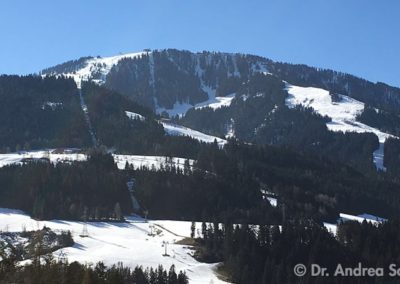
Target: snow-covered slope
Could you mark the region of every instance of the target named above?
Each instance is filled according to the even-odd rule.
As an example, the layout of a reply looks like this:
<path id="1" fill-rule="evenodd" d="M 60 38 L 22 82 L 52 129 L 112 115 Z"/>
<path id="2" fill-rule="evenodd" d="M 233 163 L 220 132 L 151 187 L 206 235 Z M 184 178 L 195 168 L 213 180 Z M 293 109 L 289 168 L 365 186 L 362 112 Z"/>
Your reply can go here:
<path id="1" fill-rule="evenodd" d="M 215 273 L 216 264 L 199 263 L 192 256 L 193 250 L 185 245 L 176 244 L 176 242 L 190 236 L 190 231 L 191 222 L 175 221 L 160 221 L 154 220 L 147 222 L 141 218 L 132 216 L 126 217 L 127 222 L 122 223 L 114 222 L 87 222 L 88 237 L 80 237 L 84 223 L 61 220 L 43 221 L 32 220 L 29 216 L 18 210 L 0 209 L 0 230 L 6 230 L 10 232 L 21 232 L 25 227 L 27 231 L 41 229 L 44 225 L 55 231 L 62 230 L 71 230 L 75 243 L 73 247 L 66 248 L 54 252 L 53 254 L 56 260 L 62 251 L 67 257 L 69 262 L 76 261 L 83 263 L 92 264 L 102 261 L 107 265 L 116 264 L 121 261 L 126 266 L 133 268 L 138 265 L 155 268 L 161 263 L 167 270 L 173 263 L 177 271 L 184 270 L 187 274 L 191 283 L 227 283 L 218 279 Z M 168 256 L 163 256 L 164 250 L 162 246 L 163 240 L 168 242 L 167 250 Z M 153 236 L 149 236 L 151 230 L 150 226 L 154 226 L 153 232 L 158 232 Z M 201 230 L 201 223 L 196 223 L 197 229 Z"/>
<path id="2" fill-rule="evenodd" d="M 235 97 L 235 93 L 224 97 L 215 97 L 215 91 L 211 91 L 207 92 L 209 96 L 208 100 L 194 105 L 187 103 L 182 103 L 176 102 L 172 109 L 168 109 L 161 107 L 156 107 L 156 112 L 159 114 L 166 112 L 171 117 L 176 115 L 181 116 L 185 115 L 188 110 L 193 108 L 198 109 L 209 107 L 215 110 L 224 106 L 230 106 L 232 101 Z"/>
<path id="3" fill-rule="evenodd" d="M 212 97 L 208 100 L 202 103 L 196 104 L 195 107 L 196 109 L 200 109 L 205 107 L 209 107 L 215 110 L 216 109 L 226 106 L 230 106 L 232 102 L 232 101 L 235 97 L 236 94 L 232 94 L 224 97 Z"/>
<path id="4" fill-rule="evenodd" d="M 33 151 L 17 153 L 0 154 L 0 167 L 13 164 L 20 164 L 25 160 L 31 160 L 48 159 L 51 163 L 55 164 L 60 162 L 83 161 L 87 159 L 87 155 L 78 152 L 76 149 L 66 150 L 62 153 L 58 153 L 54 148 L 49 150 Z M 184 158 L 172 157 L 172 158 L 161 156 L 128 155 L 122 155 L 114 154 L 113 157 L 119 169 L 124 169 L 127 162 L 135 168 L 145 167 L 152 169 L 159 170 L 161 167 L 172 166 L 182 169 L 184 168 L 185 160 Z M 194 160 L 189 160 L 189 164 L 193 166 Z"/>
<path id="5" fill-rule="evenodd" d="M 161 122 L 165 130 L 169 135 L 184 136 L 188 136 L 203 142 L 209 143 L 213 143 L 216 140 L 219 146 L 222 147 L 227 143 L 227 141 L 218 137 L 213 136 L 209 135 L 203 133 L 186 127 L 168 122 L 163 121 Z"/>
<path id="6" fill-rule="evenodd" d="M 131 119 L 138 119 L 142 121 L 146 120 L 145 119 L 145 117 L 137 113 L 132 112 L 128 111 L 125 111 L 125 112 L 128 118 L 129 117 Z"/>
<path id="7" fill-rule="evenodd" d="M 108 74 L 112 67 L 116 65 L 121 59 L 128 58 L 135 58 L 143 55 L 149 52 L 144 52 L 129 53 L 115 56 L 107 57 L 99 57 L 88 59 L 86 61 L 83 68 L 79 69 L 72 73 L 64 73 L 63 75 L 74 79 L 79 89 L 81 86 L 81 81 L 87 81 L 93 79 L 93 81 L 99 84 L 104 84 L 107 73 Z M 96 79 L 92 78 L 96 75 Z"/>
<path id="8" fill-rule="evenodd" d="M 374 152 L 374 162 L 377 168 L 380 169 L 385 170 L 383 163 L 383 144 L 388 137 L 394 137 L 394 136 L 383 132 L 375 128 L 371 127 L 356 120 L 357 115 L 361 113 L 364 109 L 364 103 L 343 95 L 339 95 L 340 101 L 332 101 L 332 98 L 328 91 L 323 89 L 311 87 L 301 87 L 287 84 L 286 88 L 289 94 L 288 98 L 286 100 L 286 105 L 292 108 L 297 105 L 301 105 L 312 108 L 321 115 L 330 117 L 332 121 L 327 123 L 328 129 L 332 131 L 352 132 L 363 133 L 367 132 L 377 134 L 380 144 L 379 149 Z"/>

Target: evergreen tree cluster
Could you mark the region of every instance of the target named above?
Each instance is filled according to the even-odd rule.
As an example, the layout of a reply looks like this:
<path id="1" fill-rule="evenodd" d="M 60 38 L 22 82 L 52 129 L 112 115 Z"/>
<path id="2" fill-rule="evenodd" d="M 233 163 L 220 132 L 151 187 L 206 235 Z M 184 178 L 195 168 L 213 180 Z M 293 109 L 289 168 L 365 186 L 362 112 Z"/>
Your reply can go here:
<path id="1" fill-rule="evenodd" d="M 320 221 L 335 220 L 340 212 L 358 213 L 367 211 L 373 214 L 389 217 L 399 214 L 397 203 L 400 197 L 397 182 L 383 179 L 375 175 L 365 175 L 340 163 L 335 163 L 308 155 L 297 154 L 291 150 L 269 146 L 258 147 L 238 144 L 232 140 L 222 151 L 216 146 L 203 148 L 199 153 L 195 163 L 192 168 L 182 170 L 167 168 L 160 171 L 145 170 L 127 170 L 136 178 L 138 199 L 148 208 L 152 218 L 167 218 L 193 220 L 210 220 L 261 223 L 265 221 L 271 224 L 280 223 L 285 215 L 286 219 L 305 217 Z M 278 196 L 278 207 L 272 207 L 262 194 L 260 189 L 266 189 Z"/>
<path id="2" fill-rule="evenodd" d="M 363 111 L 357 118 L 357 120 L 377 129 L 381 130 L 383 132 L 392 134 L 399 137 L 400 135 L 400 115 L 397 113 L 381 110 L 376 109 L 370 106 L 366 105 Z"/>
<path id="3" fill-rule="evenodd" d="M 342 223 L 338 226 L 337 237 L 333 236 L 318 224 L 308 221 L 301 220 L 287 223 L 281 227 L 266 225 L 255 226 L 226 224 L 221 227 L 217 224 L 203 225 L 203 237 L 197 240 L 199 245 L 197 255 L 204 260 L 224 262 L 223 269 L 231 278 L 234 283 L 361 283 L 396 283 L 397 279 L 389 276 L 389 264 L 399 264 L 400 234 L 398 221 L 392 221 L 377 225 L 365 222 L 361 223 L 351 222 Z M 347 277 L 333 276 L 339 263 L 344 267 L 355 268 L 361 262 L 362 267 L 385 268 L 387 273 L 382 277 Z M 293 271 L 295 264 L 305 264 L 309 270 L 312 263 L 328 269 L 330 277 L 320 277 L 312 276 L 309 272 L 303 277 L 296 276 Z"/>
<path id="4" fill-rule="evenodd" d="M 88 60 L 93 59 L 93 57 L 88 56 L 86 57 L 82 57 L 76 60 L 71 60 L 61 64 L 59 64 L 53 67 L 47 68 L 41 71 L 41 75 L 55 75 L 61 73 L 74 73 L 78 70 L 85 67 Z"/>
<path id="5" fill-rule="evenodd" d="M 151 110 L 138 104 L 119 94 L 91 83 L 84 84 L 82 91 L 88 106 L 90 118 L 97 137 L 101 144 L 117 150 L 121 153 L 148 155 L 161 155 L 176 156 L 188 158 L 194 158 L 200 148 L 200 144 L 198 141 L 188 137 L 168 136 L 165 132 L 163 126 L 157 121 L 157 117 L 153 114 Z M 126 111 L 137 113 L 145 117 L 145 120 L 137 119 L 131 119 L 126 115 Z"/>
<path id="6" fill-rule="evenodd" d="M 0 151 L 4 152 L 35 149 L 36 148 L 53 147 L 83 147 L 87 146 L 90 140 L 88 135 L 75 84 L 72 79 L 56 78 L 55 77 L 43 78 L 36 76 L 6 76 L 0 76 L 0 118 L 1 122 L 0 129 Z"/>
<path id="7" fill-rule="evenodd" d="M 0 169 L 0 182 L 4 185 L 0 190 L 0 207 L 21 209 L 40 219 L 50 219 L 57 218 L 81 220 L 122 219 L 123 214 L 129 214 L 132 210 L 126 183 L 131 177 L 136 179 L 135 194 L 143 208 L 148 210 L 151 218 L 206 221 L 215 220 L 222 222 L 227 221 L 278 224 L 284 219 L 304 217 L 319 221 L 335 220 L 340 212 L 354 213 L 367 212 L 385 217 L 396 216 L 399 212 L 398 204 L 400 197 L 398 181 L 382 178 L 378 175 L 365 175 L 340 163 L 334 163 L 313 156 L 298 154 L 288 149 L 271 146 L 258 147 L 230 141 L 224 149 L 219 149 L 217 144 L 202 145 L 195 162 L 192 166 L 187 161 L 182 169 L 170 166 L 166 157 L 166 165 L 159 170 L 144 168 L 133 168 L 127 163 L 125 170 L 119 170 L 115 164 L 112 156 L 96 152 L 92 153 L 88 161 L 82 162 L 60 163 L 55 166 L 47 162 L 36 162 L 4 167 Z M 278 197 L 278 207 L 272 207 L 261 191 L 265 189 Z"/>
<path id="8" fill-rule="evenodd" d="M 5 262 L 1 260 L 0 265 L 0 283 L 30 283 L 34 284 L 51 283 L 80 284 L 121 284 L 125 283 L 140 284 L 185 284 L 189 283 L 188 278 L 185 273 L 181 271 L 177 273 L 173 264 L 168 271 L 161 265 L 155 269 L 138 266 L 133 269 L 124 266 L 120 263 L 107 268 L 101 261 L 93 266 L 84 265 L 77 262 L 67 263 L 57 262 L 49 255 L 44 258 L 44 262 L 35 262 L 22 266 L 18 266 L 14 263 L 9 261 Z"/>
<path id="9" fill-rule="evenodd" d="M 194 104 L 208 100 L 208 94 L 204 91 L 202 83 L 216 89 L 217 96 L 225 96 L 232 93 L 256 71 L 260 71 L 260 63 L 266 60 L 256 56 L 247 55 L 204 52 L 194 54 L 190 52 L 171 49 L 156 51 L 136 58 L 127 58 L 122 60 L 108 72 L 105 86 L 133 99 L 138 102 L 151 108 L 160 107 L 171 109 L 176 102 Z"/>
<path id="10" fill-rule="evenodd" d="M 0 183 L 3 185 L 0 190 L 0 207 L 17 208 L 23 210 L 38 219 L 53 219 L 98 220 L 110 219 L 117 220 L 122 220 L 121 214 L 117 214 L 116 208 L 120 207 L 124 214 L 132 212 L 132 207 L 129 194 L 125 184 L 127 180 L 121 171 L 116 166 L 112 157 L 93 153 L 87 162 L 59 163 L 55 165 L 42 162 L 35 162 L 22 165 L 12 165 L 0 169 Z"/>
<path id="11" fill-rule="evenodd" d="M 394 178 L 396 180 L 398 180 L 400 176 L 400 140 L 395 138 L 389 138 L 385 141 L 384 146 L 384 165 L 387 169 L 388 174 Z"/>

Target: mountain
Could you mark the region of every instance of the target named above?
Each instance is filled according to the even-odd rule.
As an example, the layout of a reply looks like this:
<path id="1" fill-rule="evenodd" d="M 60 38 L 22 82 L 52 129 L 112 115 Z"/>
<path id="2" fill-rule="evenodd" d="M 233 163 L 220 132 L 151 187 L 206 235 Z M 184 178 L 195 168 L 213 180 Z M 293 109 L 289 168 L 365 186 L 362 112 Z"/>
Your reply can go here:
<path id="1" fill-rule="evenodd" d="M 299 65 L 276 62 L 262 57 L 252 55 L 211 52 L 194 53 L 172 49 L 147 51 L 110 57 L 86 57 L 43 70 L 41 74 L 46 76 L 59 75 L 73 78 L 79 87 L 86 81 L 90 81 L 121 94 L 165 117 L 172 117 L 175 123 L 221 138 L 233 137 L 249 143 L 291 146 L 298 151 L 311 153 L 350 164 L 364 171 L 372 171 L 375 167 L 381 170 L 395 171 L 396 162 L 391 159 L 384 159 L 384 145 L 387 138 L 396 139 L 400 133 L 400 89 L 381 83 L 374 83 L 345 73 Z M 395 143 L 390 143 L 389 147 L 394 147 Z M 389 152 L 397 151 L 389 148 Z"/>
<path id="2" fill-rule="evenodd" d="M 0 196 L 0 224 L 6 232 L 0 233 L 0 271 L 8 270 L 8 277 L 15 280 L 15 273 L 25 280 L 32 266 L 41 275 L 50 274 L 50 269 L 75 275 L 80 266 L 90 278 L 118 271 L 126 276 L 131 273 L 119 264 L 106 270 L 103 263 L 96 265 L 93 273 L 74 262 L 53 264 L 44 256 L 45 263 L 41 266 L 39 246 L 31 266 L 20 269 L 2 240 L 9 240 L 8 228 L 26 234 L 25 221 L 30 229 L 42 224 L 54 229 L 70 229 L 75 245 L 65 249 L 69 261 L 85 262 L 102 260 L 109 266 L 120 260 L 131 269 L 136 265 L 177 264 L 177 268 L 185 270 L 193 283 L 221 282 L 214 273 L 221 271 L 233 283 L 269 283 L 268 279 L 275 279 L 274 283 L 294 283 L 299 281 L 291 274 L 295 263 L 311 263 L 317 259 L 323 264 L 347 263 L 350 268 L 359 263 L 374 263 L 383 250 L 386 264 L 395 263 L 400 246 L 397 242 L 388 242 L 399 227 L 397 221 L 390 221 L 399 215 L 400 188 L 399 89 L 380 83 L 375 84 L 347 74 L 299 65 L 280 63 L 252 55 L 206 52 L 194 53 L 169 49 L 157 51 L 147 51 L 104 58 L 86 57 L 43 70 L 39 76 L 0 76 Z M 364 223 L 342 222 L 346 216 Z M 1 208 L 21 209 L 31 217 L 16 211 Z M 144 271 L 137 268 L 132 273 L 137 276 Z M 150 270 L 144 270 L 148 277 L 155 277 Z M 53 220 L 32 222 L 31 218 Z M 187 255 L 191 246 L 197 251 Z M 132 217 L 132 212 L 146 218 Z"/>

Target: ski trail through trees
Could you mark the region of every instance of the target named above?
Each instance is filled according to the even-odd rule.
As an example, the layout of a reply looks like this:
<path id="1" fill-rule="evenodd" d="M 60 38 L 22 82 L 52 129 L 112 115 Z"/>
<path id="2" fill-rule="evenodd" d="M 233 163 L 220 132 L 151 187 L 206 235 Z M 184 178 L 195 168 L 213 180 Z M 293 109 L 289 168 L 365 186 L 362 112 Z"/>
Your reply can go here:
<path id="1" fill-rule="evenodd" d="M 94 147 L 97 147 L 98 145 L 95 133 L 91 123 L 89 115 L 88 108 L 84 100 L 81 88 L 78 88 L 80 98 L 80 102 L 82 110 L 84 114 L 86 123 L 88 127 L 90 136 L 91 136 L 92 142 Z"/>

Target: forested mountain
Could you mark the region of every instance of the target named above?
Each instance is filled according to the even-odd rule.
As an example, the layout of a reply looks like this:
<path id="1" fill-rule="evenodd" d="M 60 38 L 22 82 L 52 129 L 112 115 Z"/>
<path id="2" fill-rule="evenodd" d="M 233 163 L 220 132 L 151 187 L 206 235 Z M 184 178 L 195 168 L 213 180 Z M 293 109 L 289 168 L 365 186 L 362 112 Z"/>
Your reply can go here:
<path id="1" fill-rule="evenodd" d="M 89 145 L 89 138 L 84 121 L 83 114 L 80 107 L 76 86 L 74 80 L 51 77 L 42 79 L 41 77 L 31 76 L 22 77 L 16 76 L 0 76 L 0 148 L 2 152 L 34 149 L 48 147 L 84 147 Z"/>
<path id="2" fill-rule="evenodd" d="M 400 89 L 380 83 L 373 83 L 357 77 L 335 71 L 277 62 L 253 55 L 207 52 L 195 53 L 171 49 L 142 52 L 105 58 L 83 58 L 43 70 L 42 74 L 48 75 L 63 74 L 74 78 L 79 86 L 82 81 L 93 81 L 108 89 L 115 91 L 140 104 L 153 109 L 156 113 L 174 118 L 176 123 L 216 136 L 223 137 L 228 135 L 249 143 L 290 146 L 298 151 L 315 154 L 351 165 L 363 171 L 375 171 L 375 167 L 384 170 L 394 165 L 392 160 L 376 161 L 384 157 L 383 145 L 385 140 L 378 136 L 379 142 L 374 134 L 378 131 L 396 136 L 399 132 L 396 122 L 399 118 Z M 356 100 L 363 105 L 352 119 L 344 122 L 348 124 L 362 123 L 368 129 L 360 131 L 365 133 L 340 133 L 353 130 L 339 129 L 334 132 L 325 125 L 337 122 L 303 105 L 299 105 L 293 108 L 288 105 L 288 84 L 306 87 L 314 87 L 329 91 L 332 104 L 344 102 L 343 96 Z M 219 102 L 233 93 L 234 98 L 216 108 L 215 102 Z M 179 115 L 180 121 L 174 116 Z"/>
<path id="3" fill-rule="evenodd" d="M 377 231 L 383 231 L 385 239 L 397 233 L 396 222 L 375 227 L 364 224 L 339 224 L 336 239 L 320 226 L 324 221 L 336 222 L 339 213 L 360 214 L 366 212 L 393 220 L 399 213 L 400 189 L 400 112 L 400 89 L 380 83 L 373 83 L 348 74 L 305 66 L 281 63 L 253 55 L 207 52 L 197 53 L 168 49 L 141 52 L 111 57 L 85 57 L 42 70 L 40 76 L 0 76 L 0 156 L 0 207 L 21 209 L 35 218 L 106 222 L 112 220 L 124 226 L 124 216 L 134 213 L 156 219 L 198 221 L 215 223 L 203 227 L 201 238 L 188 240 L 197 244 L 197 257 L 207 261 L 223 261 L 225 270 L 234 283 L 293 283 L 298 280 L 291 272 L 294 261 L 308 263 L 315 259 L 331 268 L 339 260 L 351 265 L 358 261 L 375 264 L 377 255 L 371 244 L 377 240 L 385 256 L 384 263 L 394 259 L 391 250 L 399 251 L 398 240 L 386 243 L 379 238 Z M 112 274 L 128 281 L 140 276 L 143 283 L 153 283 L 151 270 L 99 269 L 49 262 L 43 275 L 32 272 L 30 268 L 14 270 L 18 278 L 33 274 L 39 279 L 60 268 L 68 272 L 58 274 L 68 279 L 71 269 L 104 282 Z M 133 154 L 167 160 L 180 156 L 181 164 L 168 163 L 157 166 L 141 167 L 119 161 L 115 158 Z M 66 156 L 57 160 L 44 157 L 35 160 L 22 150 L 77 147 L 83 159 L 69 159 L 64 149 L 51 150 Z M 14 279 L 11 274 L 0 275 L 0 279 Z M 0 260 L 0 274 L 7 263 Z M 186 277 L 182 273 L 180 283 L 187 283 Z M 205 134 L 213 135 L 202 140 L 198 137 Z M 328 253 L 333 260 L 325 260 Z M 158 274 L 167 275 L 160 268 Z"/>
<path id="4" fill-rule="evenodd" d="M 143 103 L 147 102 L 150 106 L 157 107 L 152 100 L 156 97 L 159 107 L 172 108 L 173 103 L 180 102 L 194 103 L 206 100 L 207 87 L 216 90 L 217 96 L 224 96 L 234 92 L 255 73 L 271 73 L 280 79 L 294 85 L 324 88 L 331 92 L 349 96 L 375 107 L 389 111 L 397 112 L 400 104 L 400 88 L 390 86 L 380 82 L 374 83 L 352 75 L 327 69 L 314 68 L 306 65 L 297 65 L 273 61 L 269 59 L 252 55 L 215 52 L 203 52 L 195 53 L 173 49 L 146 51 L 141 53 L 116 56 L 117 61 L 112 57 L 95 60 L 91 57 L 85 57 L 42 70 L 42 74 L 46 75 L 79 73 L 79 69 L 88 66 L 90 67 L 84 79 L 89 80 L 98 78 L 99 69 L 105 74 L 103 82 L 108 87 L 119 91 L 123 94 L 134 97 Z M 109 68 L 100 69 L 96 67 L 100 65 L 105 66 Z"/>

